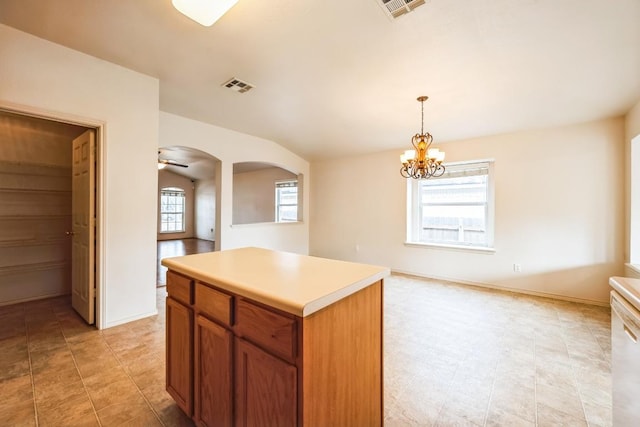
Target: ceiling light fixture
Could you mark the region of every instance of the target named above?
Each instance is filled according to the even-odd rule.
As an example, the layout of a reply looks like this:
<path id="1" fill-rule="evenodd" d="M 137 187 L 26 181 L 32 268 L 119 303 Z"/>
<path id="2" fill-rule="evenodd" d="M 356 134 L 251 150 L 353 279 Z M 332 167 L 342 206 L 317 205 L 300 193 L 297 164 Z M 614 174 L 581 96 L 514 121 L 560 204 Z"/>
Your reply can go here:
<path id="1" fill-rule="evenodd" d="M 405 151 L 400 157 L 402 165 L 400 172 L 404 178 L 424 179 L 442 176 L 445 171 L 445 167 L 442 163 L 445 157 L 445 153 L 436 148 L 430 148 L 432 144 L 433 138 L 431 134 L 424 132 L 424 102 L 429 98 L 426 96 L 421 96 L 416 99 L 421 103 L 422 117 L 422 122 L 421 133 L 413 136 L 411 141 L 414 149 Z"/>
<path id="2" fill-rule="evenodd" d="M 191 19 L 204 26 L 211 26 L 239 1 L 237 0 L 172 0 L 172 4 L 177 10 Z"/>

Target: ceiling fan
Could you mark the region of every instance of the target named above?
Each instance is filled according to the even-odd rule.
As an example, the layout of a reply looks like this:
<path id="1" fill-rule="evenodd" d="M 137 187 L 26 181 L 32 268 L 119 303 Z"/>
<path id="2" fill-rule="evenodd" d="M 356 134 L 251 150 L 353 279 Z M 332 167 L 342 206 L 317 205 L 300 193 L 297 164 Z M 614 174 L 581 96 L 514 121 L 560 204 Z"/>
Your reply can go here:
<path id="1" fill-rule="evenodd" d="M 167 166 L 174 166 L 179 167 L 186 168 L 189 166 L 187 165 L 174 160 L 166 159 L 162 159 L 158 158 L 158 169 L 163 169 Z M 161 153 L 159 150 L 158 154 L 160 155 Z"/>
<path id="2" fill-rule="evenodd" d="M 162 169 L 167 166 L 175 166 L 185 168 L 189 167 L 188 166 L 188 165 L 180 163 L 176 161 L 172 160 L 158 159 L 158 169 Z"/>

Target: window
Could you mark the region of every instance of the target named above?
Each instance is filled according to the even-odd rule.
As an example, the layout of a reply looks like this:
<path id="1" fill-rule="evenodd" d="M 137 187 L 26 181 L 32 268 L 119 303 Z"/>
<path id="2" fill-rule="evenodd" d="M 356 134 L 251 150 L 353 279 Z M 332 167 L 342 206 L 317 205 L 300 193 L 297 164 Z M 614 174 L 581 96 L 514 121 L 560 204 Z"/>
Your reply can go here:
<path id="1" fill-rule="evenodd" d="M 298 193 L 297 180 L 290 180 L 286 181 L 280 181 L 276 182 L 276 222 L 293 222 L 298 221 Z"/>
<path id="2" fill-rule="evenodd" d="M 422 180 L 412 180 L 408 185 L 409 212 L 408 243 L 428 244 L 480 248 L 490 248 L 493 244 L 493 196 L 491 176 L 492 161 L 454 163 L 446 165 L 446 173 L 441 177 Z"/>
<path id="3" fill-rule="evenodd" d="M 160 225 L 161 223 L 160 232 L 165 233 L 185 232 L 185 193 L 183 189 L 172 187 L 168 187 L 161 190 L 160 199 Z"/>

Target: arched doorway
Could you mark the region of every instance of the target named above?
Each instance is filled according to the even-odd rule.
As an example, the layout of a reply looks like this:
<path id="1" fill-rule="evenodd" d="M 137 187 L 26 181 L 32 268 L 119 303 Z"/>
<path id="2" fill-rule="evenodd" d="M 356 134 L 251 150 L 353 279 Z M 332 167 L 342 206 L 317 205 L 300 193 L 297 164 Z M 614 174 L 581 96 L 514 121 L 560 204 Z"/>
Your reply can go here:
<path id="1" fill-rule="evenodd" d="M 219 231 L 220 217 L 219 211 L 220 190 L 220 161 L 208 153 L 188 147 L 180 146 L 161 147 L 158 151 L 158 220 L 157 239 L 158 243 L 157 270 L 157 286 L 164 286 L 166 269 L 159 264 L 163 258 L 211 251 L 220 249 L 220 235 Z"/>

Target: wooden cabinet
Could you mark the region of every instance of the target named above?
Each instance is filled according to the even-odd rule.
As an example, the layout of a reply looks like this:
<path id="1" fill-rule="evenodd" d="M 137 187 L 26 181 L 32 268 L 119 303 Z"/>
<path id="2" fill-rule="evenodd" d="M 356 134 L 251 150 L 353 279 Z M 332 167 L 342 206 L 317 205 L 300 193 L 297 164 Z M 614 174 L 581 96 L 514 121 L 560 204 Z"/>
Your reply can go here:
<path id="1" fill-rule="evenodd" d="M 306 317 L 299 317 L 229 291 L 223 283 L 206 283 L 169 271 L 167 277 L 167 389 L 183 411 L 194 419 L 197 425 L 210 427 L 217 426 L 382 426 L 382 279 Z"/>
<path id="2" fill-rule="evenodd" d="M 169 295 L 166 301 L 166 386 L 167 390 L 184 412 L 190 416 L 193 414 L 193 374 L 194 352 L 193 344 L 194 330 L 194 313 L 191 305 L 193 301 L 193 280 L 189 278 L 170 271 L 167 275 L 167 288 Z"/>
<path id="3" fill-rule="evenodd" d="M 237 335 L 255 343 L 266 350 L 286 360 L 294 362 L 297 353 L 296 326 L 298 322 L 296 317 L 292 315 L 287 315 L 262 307 L 240 298 L 236 304 L 236 322 L 234 330 Z"/>
<path id="4" fill-rule="evenodd" d="M 233 336 L 230 331 L 198 314 L 196 321 L 195 344 L 195 407 L 194 419 L 198 425 L 210 427 L 217 426 L 232 426 L 233 407 L 232 400 L 232 362 Z"/>
<path id="5" fill-rule="evenodd" d="M 297 426 L 297 370 L 295 366 L 269 354 L 254 345 L 240 338 L 235 339 L 235 384 L 236 426 Z"/>
<path id="6" fill-rule="evenodd" d="M 193 409 L 193 310 L 170 297 L 166 301 L 166 313 L 167 317 L 166 324 L 167 331 L 166 352 L 166 380 L 167 390 L 181 409 L 191 417 Z"/>

